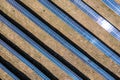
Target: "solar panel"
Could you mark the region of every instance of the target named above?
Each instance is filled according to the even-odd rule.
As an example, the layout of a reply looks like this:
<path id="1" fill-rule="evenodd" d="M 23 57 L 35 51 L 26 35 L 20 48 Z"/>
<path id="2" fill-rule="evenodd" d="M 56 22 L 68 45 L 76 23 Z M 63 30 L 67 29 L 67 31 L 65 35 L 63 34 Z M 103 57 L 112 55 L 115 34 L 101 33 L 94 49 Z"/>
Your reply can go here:
<path id="1" fill-rule="evenodd" d="M 26 59 L 13 49 L 2 40 L 0 38 L 0 44 L 4 47 L 14 55 L 24 63 L 28 66 L 34 71 L 43 79 L 50 80 L 47 76 L 38 69 Z M 1 16 L 0 15 L 0 17 L 1 17 Z M 17 79 L 16 78 L 16 80 L 17 80 Z"/>
<path id="2" fill-rule="evenodd" d="M 1 63 L 0 64 L 0 68 L 3 70 L 15 80 L 20 80 L 18 77 L 9 70 Z"/>
<path id="3" fill-rule="evenodd" d="M 113 46 L 115 50 L 114 50 L 105 43 L 100 39 L 103 37 L 96 37 L 97 34 L 94 34 L 79 22 L 73 18 L 70 14 L 65 11 L 56 4 L 62 4 L 64 8 L 64 4 L 55 1 L 49 0 L 39 0 L 34 3 L 35 4 L 30 3 L 35 1 L 34 0 L 29 3 L 26 2 L 28 1 L 12 0 L 5 0 L 1 6 L 4 10 L 0 10 L 0 20 L 2 28 L 3 29 L 0 34 L 0 45 L 1 45 L 5 48 L 13 55 L 18 58 L 21 63 L 21 61 L 24 63 L 33 70 L 36 74 L 37 75 L 31 74 L 27 74 L 27 76 L 25 71 L 25 73 L 20 71 L 20 68 L 14 67 L 14 61 L 11 65 L 11 60 L 7 61 L 4 59 L 8 55 L 2 55 L 3 58 L 0 57 L 0 68 L 1 68 L 9 75 L 15 80 L 30 80 L 30 78 L 41 76 L 39 78 L 43 79 L 48 80 L 52 79 L 53 80 L 72 78 L 74 80 L 83 80 L 98 79 L 115 80 L 119 80 L 119 72 L 117 72 L 117 68 L 119 71 L 120 59 L 119 50 L 115 48 L 120 45 L 118 44 Z M 65 4 L 71 4 L 67 7 L 69 7 L 73 9 L 72 3 L 78 7 L 80 9 L 98 24 L 110 34 L 119 41 L 120 41 L 120 30 L 119 30 L 111 23 L 98 12 L 91 7 L 87 3 L 82 0 L 68 0 L 68 3 L 67 2 L 67 0 L 65 2 Z M 50 62 L 41 61 L 43 62 L 36 61 L 41 57 L 36 56 L 36 55 L 33 50 L 33 54 L 32 53 L 30 49 L 30 53 L 28 55 L 29 52 L 24 44 L 19 44 L 19 42 L 16 46 L 16 40 L 11 41 L 11 36 L 8 35 L 12 33 L 5 33 L 8 31 L 9 32 L 9 28 L 14 32 L 16 32 L 12 34 L 17 34 L 32 46 L 30 47 L 33 48 L 37 50 L 38 52 L 37 56 L 40 53 L 45 56 L 42 60 L 46 57 L 47 58 L 49 59 L 51 63 L 55 63 L 49 66 L 49 64 L 45 64 Z M 79 34 L 83 36 L 86 40 L 83 42 L 87 41 L 87 43 L 80 43 L 80 45 L 79 46 L 78 38 L 72 39 L 74 35 L 75 36 L 79 36 L 80 38 Z M 65 28 L 61 25 L 64 22 L 60 22 L 56 27 L 56 23 L 53 22 L 55 18 L 53 17 L 58 17 L 62 20 L 68 25 L 64 26 Z M 69 28 L 70 27 L 79 33 L 73 33 L 75 32 L 69 34 L 70 31 L 66 30 L 66 29 Z M 15 18 L 17 16 L 13 14 L 15 14 L 20 15 L 18 16 L 23 17 L 23 15 L 16 13 L 20 13 L 21 12 L 26 17 L 28 18 L 27 21 L 24 17 L 24 19 L 19 17 Z M 39 31 L 42 29 L 43 32 L 37 32 L 41 34 L 37 34 L 36 35 L 36 31 L 32 30 L 30 30 L 34 28 L 35 30 L 38 28 L 42 28 Z M 83 47 L 87 47 L 88 41 L 92 44 L 90 48 L 90 49 L 80 48 Z M 110 0 L 109 3 L 113 7 L 118 7 L 115 9 L 119 8 L 119 5 L 114 6 L 112 2 L 115 0 Z M 60 48 L 65 49 L 65 51 L 62 50 L 62 52 L 57 47 L 55 43 L 54 45 L 54 41 L 61 44 L 57 44 Z M 9 2 L 7 3 L 10 7 L 12 5 L 13 7 L 6 8 L 5 3 L 5 2 Z M 61 75 L 61 71 L 64 71 L 65 76 Z M 80 60 L 84 61 L 83 62 L 76 65 L 79 61 Z M 98 49 L 97 53 L 101 54 L 97 54 L 93 51 Z M 57 71 L 55 71 L 57 67 L 58 68 L 62 69 Z M 55 16 L 51 15 L 51 12 L 57 15 Z M 45 30 L 45 35 L 50 34 L 44 37 L 43 31 L 44 32 Z M 115 69 L 112 69 L 111 65 L 115 66 Z M 60 54 L 65 52 L 66 53 L 66 49 L 68 49 L 66 54 L 62 54 Z M 68 54 L 71 54 L 71 52 L 76 55 L 66 55 Z M 6 11 L 9 9 L 12 10 L 13 12 Z M 35 11 L 39 12 L 38 7 L 39 7 L 40 11 L 40 13 L 35 12 Z M 8 14 L 13 15 L 12 17 L 8 16 Z M 38 26 L 36 28 L 33 23 L 34 23 Z M 19 20 L 26 20 L 26 22 L 22 21 L 22 22 Z M 29 29 L 28 29 L 27 25 L 30 24 Z M 114 44 L 110 42 L 109 45 L 113 45 Z M 20 45 L 24 47 L 21 50 Z M 29 55 L 31 54 L 35 55 L 32 57 Z M 106 59 L 104 60 L 100 60 L 102 56 L 103 57 L 102 59 Z M 62 28 L 65 30 L 57 30 Z M 91 48 L 93 49 L 92 53 L 91 54 Z M 27 22 L 30 21 L 28 20 L 33 21 L 29 23 Z M 60 53 L 55 52 L 56 51 L 60 51 Z M 111 61 L 104 61 L 109 59 Z M 37 10 L 34 10 L 34 8 L 37 8 Z M 13 11 L 14 10 L 18 9 L 17 10 L 19 11 Z M 17 19 L 21 22 L 15 21 L 17 20 Z M 74 59 L 70 59 L 71 56 Z M 51 20 L 51 18 L 53 23 L 52 25 Z M 43 41 L 45 40 L 43 39 L 48 39 L 48 40 Z M 54 40 L 51 41 L 51 39 L 56 39 Z M 32 71 L 28 71 L 27 73 L 31 72 Z M 46 17 L 47 19 L 49 21 L 46 21 Z M 111 36 L 109 35 L 108 39 Z M 45 16 L 43 19 L 43 15 Z M 49 35 L 50 40 L 48 38 Z M 83 40 L 81 37 L 81 41 Z M 46 41 L 50 41 L 50 42 L 46 42 Z M 33 77 L 31 76 L 29 75 L 33 75 Z M 44 8 L 47 7 L 48 9 Z M 74 61 L 71 63 L 69 62 Z M 8 3 L 12 4 L 10 5 Z M 48 10 L 52 11 L 50 12 Z M 101 52 L 99 52 L 100 49 Z M 41 4 L 38 3 L 40 2 Z M 82 18 L 84 17 L 83 15 Z M 5 29 L 3 28 L 6 27 Z M 38 36 L 41 35 L 43 36 Z M 65 36 L 67 35 L 68 37 Z M 9 36 L 8 38 L 6 37 Z M 115 44 L 118 42 L 114 43 Z M 47 47 L 50 46 L 52 47 Z M 27 54 L 26 51 L 28 52 Z M 68 52 L 71 51 L 70 53 Z M 103 56 L 102 54 L 103 51 Z M 43 66 L 45 65 L 46 67 Z M 55 67 L 50 67 L 53 66 Z M 93 72 L 96 71 L 95 73 Z"/>
<path id="4" fill-rule="evenodd" d="M 111 78 L 112 80 L 112 77 L 101 68 L 87 57 L 78 50 L 73 46 L 65 40 L 59 35 L 51 29 L 46 25 L 43 23 L 33 15 L 29 12 L 26 10 L 21 6 L 15 2 L 11 2 L 13 3 L 9 2 L 10 3 L 20 11 L 30 19 L 34 22 L 40 27 L 52 36 L 67 48 L 77 55 L 79 57 L 89 65 L 102 75 L 106 77 L 107 78 Z M 17 5 L 18 6 L 15 5 L 16 3 Z"/>
<path id="5" fill-rule="evenodd" d="M 115 0 L 102 0 L 105 5 L 107 6 L 117 14 L 120 16 L 120 3 L 119 5 L 116 1 L 115 3 Z"/>
<path id="6" fill-rule="evenodd" d="M 115 38 L 120 41 L 120 31 L 108 21 L 103 17 L 96 12 L 86 4 L 81 0 L 71 0 L 71 2 L 72 2 L 84 12 L 88 15 L 97 23 L 108 32 Z"/>
<path id="7" fill-rule="evenodd" d="M 19 30 L 17 27 L 10 23 L 8 20 L 4 18 L 2 15 L 0 15 L 0 18 L 2 22 L 5 23 L 7 26 L 10 27 L 11 29 L 14 30 L 15 32 L 18 33 L 21 37 L 24 38 L 26 41 L 28 41 L 32 46 L 35 47 L 38 51 L 40 51 L 42 54 L 45 55 L 47 58 L 50 59 L 51 61 L 54 62 L 57 66 L 59 66 L 61 69 L 64 70 L 67 74 L 69 74 L 73 79 L 76 79 L 76 80 L 82 80 L 82 78 L 75 74 L 74 72 L 70 70 L 68 67 L 61 63 L 58 59 L 53 56 L 42 47 L 36 43 L 35 41 L 34 41 L 30 37 L 23 33 L 21 30 Z M 45 78 L 45 76 L 42 75 L 42 77 L 43 79 L 48 79 L 49 80 L 49 78 L 46 77 L 46 78 Z M 24 61 L 23 58 L 21 60 Z M 1 42 L 1 44 L 4 42 Z M 16 55 L 17 57 L 20 57 Z M 5 47 L 7 47 L 5 46 Z M 12 50 L 13 51 L 13 50 Z M 15 54 L 14 55 L 15 55 Z M 30 66 L 31 67 L 31 66 Z M 34 69 L 35 70 L 35 69 Z M 41 76 L 41 75 L 40 75 Z"/>
<path id="8" fill-rule="evenodd" d="M 120 58 L 117 54 L 116 56 L 116 53 L 114 52 L 109 48 L 101 41 L 99 39 L 89 32 L 82 26 L 77 23 L 71 18 L 59 9 L 48 0 L 39 0 L 39 2 L 40 2 L 45 6 L 59 17 L 71 27 L 84 37 L 86 39 L 94 45 L 100 50 L 107 56 L 109 57 L 119 65 L 120 65 Z"/>

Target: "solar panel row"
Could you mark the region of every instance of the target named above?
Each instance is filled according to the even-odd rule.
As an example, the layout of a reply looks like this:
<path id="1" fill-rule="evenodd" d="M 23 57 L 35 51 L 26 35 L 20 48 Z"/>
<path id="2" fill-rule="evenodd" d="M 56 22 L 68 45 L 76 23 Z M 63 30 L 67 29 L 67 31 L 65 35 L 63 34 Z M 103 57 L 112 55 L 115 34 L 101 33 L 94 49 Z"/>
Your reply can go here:
<path id="1" fill-rule="evenodd" d="M 43 19 L 41 18 L 36 17 L 33 13 L 35 12 L 33 11 L 23 3 L 21 1 L 17 0 L 7 0 L 8 2 L 22 13 L 32 21 L 45 31 L 56 40 L 77 56 L 96 71 L 100 74 L 107 80 L 115 80 L 119 78 L 117 76 L 117 78 L 110 73 L 102 67 L 99 62 L 95 61 L 85 54 L 88 54 L 84 51 L 77 49 L 69 40 L 64 37 L 67 37 L 63 34 L 57 31 L 57 29 L 53 29 L 50 24 Z M 95 46 L 99 49 L 107 56 L 110 58 L 119 65 L 120 65 L 120 56 L 115 52 L 109 47 L 102 41 L 89 31 L 83 26 L 77 22 L 70 16 L 50 0 L 39 0 L 39 2 L 43 4 L 45 6 L 60 18 L 76 31 Z M 0 20 L 10 28 L 24 39 L 36 49 L 44 55 L 59 67 L 69 75 L 72 79 L 77 80 L 82 80 L 86 79 L 83 75 L 79 75 L 70 68 L 69 65 L 65 65 L 64 62 L 63 62 L 54 56 L 43 46 L 37 43 L 35 37 L 34 39 L 34 35 L 32 34 L 20 25 L 20 26 L 17 25 L 18 23 L 13 20 L 7 15 L 4 12 L 0 11 Z M 81 0 L 71 0 L 71 1 L 87 14 L 100 25 L 112 35 L 117 39 L 120 40 L 120 33 L 118 29 L 114 26 L 107 20 L 96 12 Z M 9 44 L 9 42 L 5 42 L 7 41 L 1 37 L 0 38 L 0 44 L 4 47 L 19 59 L 23 62 L 40 76 L 43 79 L 48 80 L 52 79 L 50 77 L 37 67 L 28 59 L 23 56 L 25 55 L 22 55 Z M 17 76 L 4 66 L 4 64 L 0 63 L 0 67 L 6 72 L 14 79 L 17 80 L 19 80 L 19 77 Z M 3 36 L 1 33 L 0 36 Z M 98 62 L 99 64 L 97 64 Z"/>

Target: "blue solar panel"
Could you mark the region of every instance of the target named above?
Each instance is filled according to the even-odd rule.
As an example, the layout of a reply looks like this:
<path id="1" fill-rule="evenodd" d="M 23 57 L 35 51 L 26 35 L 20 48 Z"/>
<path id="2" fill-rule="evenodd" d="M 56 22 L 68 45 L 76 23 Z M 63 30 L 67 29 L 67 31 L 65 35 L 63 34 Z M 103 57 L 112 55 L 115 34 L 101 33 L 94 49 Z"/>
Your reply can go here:
<path id="1" fill-rule="evenodd" d="M 117 54 L 116 56 L 116 53 L 114 52 L 109 48 L 102 42 L 97 38 L 93 35 L 80 25 L 73 20 L 73 19 L 69 17 L 63 12 L 57 8 L 57 7 L 47 0 L 39 0 L 39 2 L 40 2 L 45 6 L 59 17 L 64 21 L 75 30 L 90 42 L 94 45 L 100 50 L 107 56 L 109 57 L 119 65 L 120 65 L 120 58 Z"/>
<path id="2" fill-rule="evenodd" d="M 40 76 L 41 76 L 42 79 L 50 80 L 48 77 L 37 68 L 26 59 L 13 49 L 2 40 L 0 38 L 0 44 L 8 50 L 19 59 L 28 66 Z M 1 16 L 0 15 L 0 17 L 1 17 Z"/>
<path id="3" fill-rule="evenodd" d="M 7 69 L 4 65 L 0 63 L 0 68 L 3 70 L 15 80 L 20 80 L 17 76 Z"/>
<path id="4" fill-rule="evenodd" d="M 115 79 L 111 76 L 100 67 L 92 61 L 90 59 L 77 49 L 64 39 L 50 28 L 45 24 L 42 22 L 37 18 L 29 12 L 24 8 L 14 1 L 7 0 L 10 2 L 8 3 L 10 3 L 25 15 L 34 22 L 40 27 L 48 33 L 62 44 L 67 48 L 77 55 L 79 57 L 94 69 L 106 78 L 109 79 L 113 79 L 113 80 Z"/>
<path id="5" fill-rule="evenodd" d="M 58 59 L 53 56 L 43 48 L 34 41 L 20 30 L 15 26 L 12 24 L 1 15 L 0 14 L 0 18 L 3 23 L 4 23 L 14 31 L 17 33 L 23 38 L 27 41 L 39 51 L 49 59 L 52 61 L 59 67 L 72 77 L 73 79 L 78 80 L 84 80 L 82 78 L 77 75 L 66 66 L 59 61 Z M 20 57 L 21 61 L 24 61 L 22 57 L 22 60 L 20 56 L 19 57 L 17 53 L 17 56 L 15 53 L 14 56 L 15 54 L 18 58 Z M 43 79 L 48 80 L 46 79 L 50 80 L 46 77 L 45 79 L 45 76 L 42 75 Z M 29 67 L 31 67 L 30 65 Z M 1 42 L 1 44 L 2 44 L 2 43 Z M 5 45 L 5 47 L 6 47 L 6 46 Z M 8 49 L 9 49 L 9 48 L 8 47 Z M 13 50 L 12 49 L 12 51 L 13 51 Z M 34 70 L 35 70 L 35 69 L 34 68 Z"/>
<path id="6" fill-rule="evenodd" d="M 77 4 L 77 8 L 78 7 L 88 15 L 97 23 L 108 32 L 115 38 L 120 41 L 120 31 L 113 26 L 113 25 L 100 15 L 91 8 L 81 0 L 71 0 L 71 2 L 73 2 L 76 6 Z"/>
<path id="7" fill-rule="evenodd" d="M 104 4 L 105 4 L 112 10 L 117 14 L 120 16 L 120 3 L 119 5 L 116 1 L 115 3 L 115 0 L 102 0 Z"/>

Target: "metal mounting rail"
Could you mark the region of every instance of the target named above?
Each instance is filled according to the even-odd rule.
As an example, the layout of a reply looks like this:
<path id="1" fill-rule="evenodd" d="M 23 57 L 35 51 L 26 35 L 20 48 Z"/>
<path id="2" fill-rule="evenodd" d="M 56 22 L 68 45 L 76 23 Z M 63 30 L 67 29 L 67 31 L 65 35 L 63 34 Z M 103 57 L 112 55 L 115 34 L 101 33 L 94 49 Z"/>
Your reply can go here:
<path id="1" fill-rule="evenodd" d="M 1 63 L 0 64 L 0 68 L 3 70 L 15 80 L 21 80 L 19 78 L 8 69 Z"/>
<path id="2" fill-rule="evenodd" d="M 115 0 L 102 0 L 105 5 L 106 5 L 117 14 L 120 16 L 120 3 L 119 5 L 116 1 L 115 3 Z"/>
<path id="3" fill-rule="evenodd" d="M 42 79 L 49 80 L 51 80 L 43 73 L 31 63 L 17 52 L 8 45 L 2 40 L 0 38 L 0 44 L 8 50 L 19 59 L 28 66 L 39 75 Z M 0 15 L 0 17 L 1 17 L 1 16 Z"/>
<path id="4" fill-rule="evenodd" d="M 50 0 L 39 0 L 39 2 L 40 2 L 50 10 L 64 21 L 75 30 L 90 42 L 94 45 L 100 50 L 107 56 L 109 57 L 115 62 L 119 65 L 120 65 L 120 57 L 117 55 L 109 48 L 101 41 L 96 37 L 89 32 L 87 30 L 77 23 L 67 15 L 63 12 L 50 2 L 48 1 Z"/>
<path id="5" fill-rule="evenodd" d="M 76 74 L 70 69 L 61 62 L 56 58 L 53 56 L 47 51 L 42 47 L 34 41 L 28 36 L 25 34 L 15 26 L 6 19 L 1 15 L 0 14 L 0 18 L 3 23 L 4 23 L 10 28 L 18 34 L 28 42 L 40 52 L 53 62 L 59 67 L 63 70 L 70 76 L 75 80 L 84 80 Z M 43 78 L 46 80 L 47 80 L 47 78 Z"/>
<path id="6" fill-rule="evenodd" d="M 88 15 L 97 23 L 108 32 L 115 38 L 120 41 L 120 31 L 113 26 L 113 25 L 100 15 L 91 8 L 81 0 L 69 0 L 73 3 L 84 12 Z M 111 0 L 109 0 L 109 1 L 110 1 Z"/>
<path id="7" fill-rule="evenodd" d="M 48 34 L 49 32 L 49 36 L 50 35 L 57 40 L 68 49 L 71 51 L 80 58 L 86 63 L 98 72 L 102 75 L 107 79 L 115 80 L 114 79 L 114 78 L 105 71 L 95 63 L 92 61 L 86 56 L 72 45 L 64 39 L 50 28 L 48 27 L 50 26 L 48 26 L 41 21 L 29 12 L 23 7 L 17 3 L 18 2 L 8 0 L 9 2 L 10 3 L 15 7 L 26 16 L 34 22 L 41 28 L 47 32 Z"/>

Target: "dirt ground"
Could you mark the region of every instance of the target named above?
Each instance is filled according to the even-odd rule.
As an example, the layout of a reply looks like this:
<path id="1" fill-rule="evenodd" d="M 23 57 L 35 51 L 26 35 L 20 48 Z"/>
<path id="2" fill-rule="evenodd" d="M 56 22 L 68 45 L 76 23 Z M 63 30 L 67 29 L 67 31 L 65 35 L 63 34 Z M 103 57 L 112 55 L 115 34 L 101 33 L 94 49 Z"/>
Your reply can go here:
<path id="1" fill-rule="evenodd" d="M 52 49 L 59 54 L 65 59 L 69 62 L 85 75 L 92 80 L 104 80 L 103 76 L 96 72 L 96 71 L 86 64 L 80 59 L 54 39 L 48 34 L 31 21 L 17 10 L 4 0 L 0 0 L 0 9 L 10 16 L 12 18 L 18 22 L 24 27 L 32 33 L 38 38 L 46 44 Z M 32 9 L 57 29 L 65 35 L 74 42 L 80 47 L 85 50 L 88 54 L 98 61 L 107 68 L 115 74 L 120 77 L 120 67 L 109 58 L 105 55 L 99 50 L 85 39 L 85 38 L 80 35 L 64 22 L 50 11 L 36 0 L 20 0 Z M 96 23 L 88 16 L 68 0 L 54 0 L 52 1 L 68 13 L 79 22 L 92 32 L 109 46 L 113 49 L 118 53 L 120 54 L 120 42 L 112 37 L 109 33 L 108 33 Z M 1 33 L 27 53 L 33 58 L 39 62 L 43 65 L 53 74 L 59 79 L 62 80 L 72 80 L 72 78 L 68 75 L 66 73 L 53 63 L 41 53 L 34 48 L 27 42 L 23 39 L 17 34 L 0 21 L 0 33 Z M 120 30 L 120 16 L 117 15 L 113 12 L 108 7 L 103 4 L 101 0 L 91 0 L 93 1 L 88 0 L 84 0 L 85 2 L 97 11 L 114 25 Z M 1 56 L 8 61 L 25 74 L 30 77 L 31 80 L 41 80 L 41 78 L 31 69 L 26 65 L 23 63 L 8 51 L 4 48 L 5 47 L 0 46 L 0 56 Z M 0 70 L 0 78 L 4 80 L 11 80 L 11 77 L 8 75 L 2 70 Z"/>

